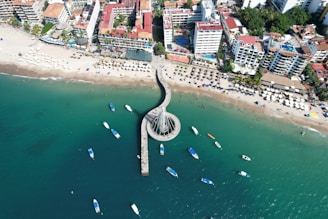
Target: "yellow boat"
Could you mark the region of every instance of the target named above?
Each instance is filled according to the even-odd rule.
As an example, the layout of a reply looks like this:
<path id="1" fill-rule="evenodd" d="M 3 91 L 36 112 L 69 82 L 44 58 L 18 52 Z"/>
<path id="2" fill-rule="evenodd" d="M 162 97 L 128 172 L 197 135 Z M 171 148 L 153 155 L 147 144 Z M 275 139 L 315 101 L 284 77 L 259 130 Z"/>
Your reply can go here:
<path id="1" fill-rule="evenodd" d="M 214 139 L 215 139 L 215 137 L 209 133 L 207 134 L 209 138 Z"/>

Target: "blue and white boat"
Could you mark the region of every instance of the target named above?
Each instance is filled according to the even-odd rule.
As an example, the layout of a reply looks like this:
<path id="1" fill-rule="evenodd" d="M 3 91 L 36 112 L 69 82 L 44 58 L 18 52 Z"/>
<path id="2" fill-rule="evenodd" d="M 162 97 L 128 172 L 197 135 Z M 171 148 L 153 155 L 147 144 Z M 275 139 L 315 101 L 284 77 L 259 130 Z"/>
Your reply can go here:
<path id="1" fill-rule="evenodd" d="M 96 213 L 100 213 L 100 209 L 98 201 L 95 199 L 93 199 L 93 205 Z"/>
<path id="2" fill-rule="evenodd" d="M 168 166 L 166 169 L 167 172 L 173 176 L 178 178 L 178 175 L 176 171 L 170 167 Z"/>
<path id="3" fill-rule="evenodd" d="M 88 149 L 88 153 L 90 157 L 90 158 L 94 160 L 94 153 L 92 148 L 90 148 Z"/>
<path id="4" fill-rule="evenodd" d="M 112 129 L 111 130 L 112 133 L 118 140 L 121 136 L 120 135 L 116 130 Z"/>
<path id="5" fill-rule="evenodd" d="M 199 157 L 195 150 L 194 149 L 190 147 L 188 150 L 188 151 L 195 159 L 199 159 Z"/>
<path id="6" fill-rule="evenodd" d="M 238 173 L 240 176 L 250 178 L 251 177 L 247 172 L 243 171 L 239 171 Z"/>
<path id="7" fill-rule="evenodd" d="M 206 184 L 213 185 L 214 185 L 214 182 L 211 180 L 207 178 L 201 178 L 201 181 Z"/>
<path id="8" fill-rule="evenodd" d="M 160 147 L 160 155 L 162 155 L 163 157 L 165 149 L 163 144 L 161 142 Z"/>
<path id="9" fill-rule="evenodd" d="M 113 103 L 111 103 L 110 102 L 109 107 L 112 112 L 115 112 L 115 107 Z"/>

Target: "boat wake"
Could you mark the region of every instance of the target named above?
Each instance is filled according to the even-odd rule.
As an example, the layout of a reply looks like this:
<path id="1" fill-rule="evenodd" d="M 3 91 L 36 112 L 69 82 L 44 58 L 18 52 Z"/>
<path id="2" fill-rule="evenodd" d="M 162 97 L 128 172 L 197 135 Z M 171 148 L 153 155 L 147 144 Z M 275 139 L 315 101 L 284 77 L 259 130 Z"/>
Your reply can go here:
<path id="1" fill-rule="evenodd" d="M 326 135 L 316 129 L 306 126 L 302 126 L 302 128 L 306 129 L 313 132 L 317 133 L 322 137 L 328 137 Z"/>

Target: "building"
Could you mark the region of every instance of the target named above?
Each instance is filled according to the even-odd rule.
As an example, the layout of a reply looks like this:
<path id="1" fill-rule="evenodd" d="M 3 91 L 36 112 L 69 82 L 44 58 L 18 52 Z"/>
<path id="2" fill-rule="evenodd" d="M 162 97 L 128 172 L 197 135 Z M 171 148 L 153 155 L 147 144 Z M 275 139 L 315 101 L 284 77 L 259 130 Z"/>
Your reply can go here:
<path id="1" fill-rule="evenodd" d="M 148 1 L 144 1 L 143 3 L 138 0 L 133 0 L 131 1 L 122 1 L 121 3 L 113 4 L 109 4 L 104 7 L 101 18 L 101 21 L 99 25 L 98 38 L 100 43 L 103 48 L 111 49 L 113 47 L 127 48 L 134 49 L 142 49 L 152 53 L 152 13 L 149 9 Z M 115 20 L 120 16 L 125 16 L 125 21 L 119 24 Z M 134 22 L 133 27 L 124 25 L 128 22 Z"/>
<path id="2" fill-rule="evenodd" d="M 91 44 L 95 27 L 100 9 L 100 5 L 99 0 L 88 0 L 84 8 L 83 9 L 82 14 L 78 17 L 76 22 L 73 26 L 73 30 L 74 30 L 76 36 L 87 39 L 89 44 Z"/>
<path id="3" fill-rule="evenodd" d="M 278 33 L 268 33 L 263 36 L 264 50 L 265 48 L 266 53 L 261 63 L 261 66 L 268 69 L 270 71 L 275 74 L 287 76 L 288 75 L 295 75 L 297 76 L 301 74 L 308 63 L 312 57 L 315 51 L 314 46 L 309 44 L 302 44 L 295 38 L 290 35 L 282 35 Z"/>
<path id="4" fill-rule="evenodd" d="M 201 21 L 202 17 L 201 11 L 199 8 L 195 7 L 192 9 L 187 9 L 171 8 L 167 8 L 163 10 L 163 23 L 164 41 L 164 45 L 166 49 L 167 49 L 169 45 L 171 45 L 174 40 L 174 28 L 179 26 L 179 27 L 199 21 Z"/>
<path id="5" fill-rule="evenodd" d="M 241 69 L 240 72 L 243 73 L 247 71 L 249 75 L 250 74 L 254 75 L 261 62 L 261 61 L 264 56 L 265 52 L 263 46 L 262 40 L 259 37 L 255 36 L 237 36 L 234 40 L 232 47 L 232 52 L 234 55 L 234 62 L 237 68 Z"/>
<path id="6" fill-rule="evenodd" d="M 316 47 L 315 52 L 312 58 L 311 57 L 311 62 L 326 62 L 328 59 L 328 40 L 317 40 L 313 39 L 309 42 L 312 42 Z"/>
<path id="7" fill-rule="evenodd" d="M 299 6 L 306 10 L 310 13 L 317 13 L 315 12 L 321 13 L 327 5 L 327 0 L 271 0 L 271 1 L 276 8 L 278 10 L 282 13 L 285 13 L 294 7 Z"/>
<path id="8" fill-rule="evenodd" d="M 301 40 L 306 41 L 313 39 L 316 35 L 316 26 L 313 24 L 309 24 L 304 26 L 300 25 L 293 25 L 291 28 L 292 33 L 299 37 Z"/>
<path id="9" fill-rule="evenodd" d="M 69 19 L 69 15 L 68 11 L 67 11 L 64 3 L 56 3 L 48 5 L 48 6 L 45 11 L 44 10 L 43 17 L 44 23 L 51 23 L 53 24 L 64 23 Z"/>
<path id="10" fill-rule="evenodd" d="M 225 17 L 221 12 L 221 22 L 227 41 L 227 42 L 231 47 L 236 37 L 242 35 L 248 35 L 247 31 L 244 31 L 247 29 L 243 27 L 241 23 L 237 18 L 233 17 Z"/>
<path id="11" fill-rule="evenodd" d="M 43 10 L 42 10 L 44 6 L 45 0 L 13 0 L 13 5 L 14 11 L 17 15 L 22 21 L 27 22 L 31 24 L 40 24 L 43 18 Z"/>
<path id="12" fill-rule="evenodd" d="M 266 0 L 243 0 L 242 3 L 242 9 L 249 7 L 252 8 L 260 7 L 266 5 Z"/>
<path id="13" fill-rule="evenodd" d="M 205 21 L 212 22 L 220 22 L 220 17 L 216 10 L 216 7 L 214 5 L 212 0 L 202 0 L 201 3 L 201 7 L 202 19 L 201 21 L 207 22 Z"/>
<path id="14" fill-rule="evenodd" d="M 196 22 L 195 24 L 194 41 L 193 39 L 194 45 L 194 53 L 197 54 L 210 54 L 217 53 L 221 42 L 222 34 L 223 30 L 221 25 L 220 23 L 212 22 Z"/>
<path id="15" fill-rule="evenodd" d="M 0 22 L 8 20 L 9 18 L 13 16 L 14 12 L 13 4 L 13 0 L 0 0 Z"/>

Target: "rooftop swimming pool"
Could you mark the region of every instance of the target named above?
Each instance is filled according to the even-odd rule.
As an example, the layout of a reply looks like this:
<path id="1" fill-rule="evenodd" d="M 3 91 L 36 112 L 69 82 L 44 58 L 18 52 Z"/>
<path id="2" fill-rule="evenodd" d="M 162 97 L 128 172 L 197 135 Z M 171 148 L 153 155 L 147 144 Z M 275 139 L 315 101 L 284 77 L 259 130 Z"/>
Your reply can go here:
<path id="1" fill-rule="evenodd" d="M 185 38 L 181 36 L 178 36 L 176 39 L 176 43 L 180 44 L 181 45 L 187 45 L 188 43 L 188 39 Z"/>
<path id="2" fill-rule="evenodd" d="M 295 51 L 295 48 L 292 46 L 285 45 L 281 45 L 281 48 L 286 50 L 289 51 Z"/>

